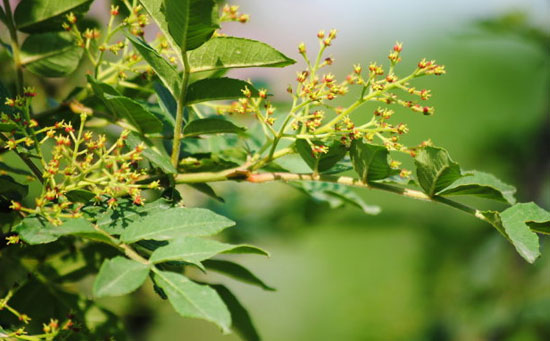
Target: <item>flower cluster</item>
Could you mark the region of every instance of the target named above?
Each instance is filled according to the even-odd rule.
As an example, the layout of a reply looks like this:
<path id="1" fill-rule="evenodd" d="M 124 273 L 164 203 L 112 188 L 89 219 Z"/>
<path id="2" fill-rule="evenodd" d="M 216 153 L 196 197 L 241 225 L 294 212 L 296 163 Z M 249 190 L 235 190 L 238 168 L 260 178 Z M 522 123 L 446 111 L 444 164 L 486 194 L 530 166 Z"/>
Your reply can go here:
<path id="1" fill-rule="evenodd" d="M 142 158 L 142 153 L 145 147 L 142 143 L 130 149 L 126 142 L 130 131 L 124 130 L 113 144 L 109 144 L 105 135 L 96 136 L 90 131 L 85 131 L 85 123 L 92 110 L 78 103 L 71 103 L 70 108 L 80 117 L 79 128 L 75 129 L 71 122 L 58 122 L 51 126 L 41 128 L 35 120 L 23 120 L 20 113 L 9 115 L 2 112 L 2 123 L 13 125 L 14 129 L 5 135 L 6 148 L 16 150 L 33 148 L 42 165 L 42 172 L 39 176 L 43 183 L 42 193 L 35 199 L 35 206 L 31 208 L 24 207 L 21 203 L 13 201 L 10 208 L 23 214 L 34 214 L 41 215 L 54 224 L 60 224 L 62 218 L 79 217 L 82 203 L 75 202 L 74 193 L 84 191 L 89 197 L 98 202 L 105 202 L 110 206 L 116 205 L 117 198 L 128 194 L 136 205 L 142 205 L 144 201 L 140 190 L 144 188 L 154 188 L 158 186 L 158 181 L 147 185 L 142 185 L 135 183 L 143 176 L 143 171 L 138 168 L 138 163 Z M 44 155 L 40 147 L 44 144 L 53 145 L 50 155 Z M 15 99 L 16 104 L 22 100 Z M 24 112 L 26 107 L 20 107 Z M 27 106 L 30 102 L 24 101 Z"/>
<path id="2" fill-rule="evenodd" d="M 413 154 L 416 147 L 407 147 L 398 142 L 401 135 L 408 133 L 409 129 L 405 123 L 391 123 L 395 110 L 378 106 L 369 120 L 352 121 L 350 115 L 366 102 L 379 102 L 389 105 L 395 104 L 425 115 L 433 115 L 434 108 L 420 103 L 432 97 L 430 90 L 413 88 L 409 83 L 416 78 L 426 75 L 441 75 L 445 73 L 445 68 L 434 61 L 421 60 L 415 70 L 403 78 L 396 74 L 395 69 L 402 59 L 401 55 L 403 48 L 402 43 L 396 43 L 388 54 L 390 65 L 386 71 L 382 65 L 371 62 L 366 69 L 359 64 L 354 65 L 352 71 L 343 82 L 338 82 L 332 73 L 318 74 L 321 68 L 332 65 L 333 59 L 323 57 L 324 50 L 331 45 L 337 33 L 332 29 L 328 35 L 322 30 L 317 35 L 320 47 L 319 52 L 314 62 L 309 61 L 305 44 L 301 43 L 298 47 L 298 51 L 305 61 L 308 69 L 297 73 L 297 84 L 295 88 L 290 87 L 288 91 L 294 97 L 294 104 L 291 110 L 290 126 L 296 133 L 296 137 L 306 139 L 320 151 L 329 149 L 323 147 L 336 140 L 348 146 L 355 139 L 364 138 L 370 141 L 378 140 L 389 149 Z M 336 97 L 346 95 L 352 86 L 357 87 L 360 95 L 352 104 L 346 107 L 335 107 L 329 104 Z M 404 92 L 404 96 L 398 95 L 397 91 Z"/>

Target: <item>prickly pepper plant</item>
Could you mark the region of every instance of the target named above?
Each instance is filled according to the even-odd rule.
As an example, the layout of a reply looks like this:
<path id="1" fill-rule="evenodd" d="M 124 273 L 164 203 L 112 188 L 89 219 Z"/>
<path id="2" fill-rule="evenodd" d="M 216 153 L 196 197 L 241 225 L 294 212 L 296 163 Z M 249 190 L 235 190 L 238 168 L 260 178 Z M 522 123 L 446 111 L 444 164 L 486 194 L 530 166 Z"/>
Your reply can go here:
<path id="1" fill-rule="evenodd" d="M 149 280 L 160 299 L 168 300 L 179 315 L 215 322 L 223 332 L 235 331 L 248 340 L 260 339 L 247 312 L 227 288 L 210 280 L 213 271 L 268 290 L 273 289 L 239 264 L 215 256 L 225 253 L 268 254 L 252 245 L 233 245 L 209 238 L 236 223 L 205 208 L 188 207 L 177 189 L 184 184 L 219 200 L 209 182 L 223 181 L 260 183 L 280 180 L 310 195 L 338 204 L 348 203 L 374 215 L 381 209 L 365 204 L 350 187 L 386 191 L 410 198 L 451 206 L 491 225 L 531 264 L 539 255 L 538 234 L 550 234 L 550 214 L 533 203 L 516 203 L 515 189 L 490 174 L 461 168 L 444 149 L 422 136 L 418 145 L 407 145 L 400 138 L 408 132 L 407 115 L 434 115 L 434 108 L 425 103 L 431 96 L 430 90 L 415 88 L 416 78 L 444 76 L 445 66 L 424 58 L 409 73 L 400 71 L 403 45 L 397 42 L 390 51 L 387 65 L 372 63 L 350 67 L 350 74 L 340 81 L 329 70 L 334 60 L 324 54 L 336 39 L 337 31 L 319 31 L 317 52 L 311 54 L 303 43 L 297 47 L 304 68 L 287 89 L 290 105 L 277 110 L 267 89 L 258 89 L 249 82 L 223 76 L 233 68 L 290 66 L 296 62 L 263 42 L 225 35 L 219 31 L 222 21 L 247 22 L 249 18 L 235 7 L 207 0 L 123 0 L 111 5 L 107 27 L 99 27 L 84 17 L 93 0 L 67 0 L 61 1 L 21 0 L 13 12 L 9 0 L 4 0 L 0 13 L 3 53 L 12 61 L 0 87 L 0 220 L 0 338 L 30 340 L 126 338 L 120 319 L 96 302 L 97 297 L 127 295 Z M 454 200 L 455 196 L 474 196 L 501 202 L 508 207 L 499 212 L 474 208 Z M 37 102 L 46 96 L 48 78 L 67 77 L 64 86 L 73 86 L 64 99 Z M 278 161 L 298 155 L 306 172 L 283 168 Z M 85 287 L 78 284 L 90 276 L 95 277 L 91 291 Z M 145 31 L 158 32 L 154 40 L 145 40 Z M 69 78 L 78 68 L 86 73 Z M 414 169 L 402 168 L 403 161 Z"/>

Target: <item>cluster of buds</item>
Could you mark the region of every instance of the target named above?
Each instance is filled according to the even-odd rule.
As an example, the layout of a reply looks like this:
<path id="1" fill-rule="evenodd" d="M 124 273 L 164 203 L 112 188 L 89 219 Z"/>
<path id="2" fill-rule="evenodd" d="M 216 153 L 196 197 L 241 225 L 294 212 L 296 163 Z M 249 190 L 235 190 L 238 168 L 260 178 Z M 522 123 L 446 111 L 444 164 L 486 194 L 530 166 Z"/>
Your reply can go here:
<path id="1" fill-rule="evenodd" d="M 131 12 L 129 16 L 124 19 L 124 23 L 129 26 L 129 30 L 131 34 L 142 37 L 144 34 L 144 29 L 149 23 L 149 19 L 147 15 L 143 11 L 143 5 L 138 5 L 133 7 Z"/>
<path id="2" fill-rule="evenodd" d="M 327 35 L 324 30 L 320 30 L 317 34 L 317 36 L 322 46 L 326 47 L 331 46 L 332 42 L 336 37 L 336 35 L 337 31 L 335 29 L 331 29 Z"/>
<path id="3" fill-rule="evenodd" d="M 223 22 L 229 22 L 231 21 L 236 22 L 245 23 L 249 21 L 250 17 L 248 14 L 244 14 L 239 12 L 239 6 L 226 4 L 222 9 L 222 13 L 220 17 L 220 21 Z"/>
<path id="4" fill-rule="evenodd" d="M 237 114 L 242 115 L 249 114 L 259 119 L 263 123 L 272 126 L 275 121 L 273 114 L 275 113 L 276 109 L 268 98 L 268 94 L 266 89 L 260 89 L 255 96 L 248 87 L 241 90 L 243 97 L 227 105 L 216 105 L 216 112 L 221 115 L 228 114 Z"/>
<path id="5" fill-rule="evenodd" d="M 153 183 L 149 185 L 140 185 L 136 183 L 143 175 L 143 171 L 137 167 L 145 147 L 142 143 L 131 149 L 125 144 L 130 131 L 123 131 L 117 140 L 110 145 L 105 135 L 94 136 L 91 131 L 84 131 L 84 125 L 91 110 L 78 103 L 73 103 L 69 106 L 80 116 L 80 124 L 78 129 L 74 128 L 71 122 L 58 122 L 52 126 L 38 129 L 33 128 L 28 129 L 32 124 L 23 125 L 22 120 L 18 122 L 11 120 L 5 113 L 1 116 L 10 123 L 17 124 L 18 130 L 11 133 L 7 145 L 11 149 L 16 148 L 20 143 L 31 144 L 36 140 L 38 145 L 52 141 L 54 145 L 49 160 L 41 159 L 43 170 L 42 177 L 44 182 L 42 193 L 36 198 L 35 207 L 31 208 L 24 207 L 21 203 L 13 201 L 10 208 L 23 214 L 36 214 L 44 217 L 53 224 L 62 224 L 62 218 L 79 217 L 81 204 L 75 203 L 69 199 L 71 191 L 84 190 L 93 193 L 96 201 L 108 201 L 128 194 L 136 205 L 142 205 L 144 201 L 141 193 L 141 189 L 158 187 L 158 183 Z"/>

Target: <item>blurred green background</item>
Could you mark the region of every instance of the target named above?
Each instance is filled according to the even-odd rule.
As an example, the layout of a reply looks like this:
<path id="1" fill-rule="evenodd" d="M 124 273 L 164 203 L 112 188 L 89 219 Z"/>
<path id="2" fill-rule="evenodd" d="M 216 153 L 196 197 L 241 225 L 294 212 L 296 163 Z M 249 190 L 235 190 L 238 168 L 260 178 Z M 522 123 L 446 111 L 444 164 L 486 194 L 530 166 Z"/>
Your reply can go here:
<path id="1" fill-rule="evenodd" d="M 213 185 L 227 203 L 219 204 L 184 188 L 184 201 L 191 206 L 205 205 L 237 221 L 237 227 L 226 238 L 258 244 L 271 252 L 271 259 L 249 256 L 238 259 L 278 291 L 269 292 L 228 280 L 223 283 L 231 288 L 249 310 L 264 340 L 550 340 L 550 242 L 542 242 L 543 256 L 533 265 L 529 265 L 516 254 L 514 248 L 491 227 L 457 211 L 384 193 L 357 191 L 369 203 L 380 205 L 384 211 L 377 216 L 369 216 L 356 209 L 346 207 L 330 210 L 326 204 L 315 202 L 285 184 L 220 184 Z M 423 56 L 446 65 L 448 74 L 442 77 L 423 79 L 416 86 L 433 89 L 430 104 L 436 107 L 436 115 L 430 118 L 398 111 L 410 126 L 411 144 L 431 138 L 435 144 L 446 147 L 464 169 L 477 169 L 492 173 L 506 182 L 517 185 L 519 201 L 533 201 L 550 210 L 549 32 L 550 13 L 548 1 L 439 2 L 435 1 L 248 1 L 236 1 L 252 19 L 248 25 L 226 24 L 222 32 L 265 41 L 298 60 L 297 45 L 303 40 L 312 52 L 316 47 L 315 33 L 320 29 L 339 28 L 338 37 L 329 51 L 336 59 L 333 71 L 341 80 L 350 71 L 353 63 L 386 62 L 387 52 L 396 40 L 404 41 L 403 64 L 397 69 L 406 74 Z M 134 340 L 239 340 L 235 335 L 222 336 L 216 327 L 206 322 L 179 318 L 167 303 L 159 300 L 148 286 L 133 294 L 132 299 L 110 300 L 103 302 L 124 317 Z M 235 71 L 230 75 L 265 83 L 278 101 L 285 101 L 284 91 L 303 64 L 284 69 Z M 479 201 L 480 207 L 503 209 L 484 201 Z M 374 105 L 367 105 L 361 110 L 369 116 Z"/>

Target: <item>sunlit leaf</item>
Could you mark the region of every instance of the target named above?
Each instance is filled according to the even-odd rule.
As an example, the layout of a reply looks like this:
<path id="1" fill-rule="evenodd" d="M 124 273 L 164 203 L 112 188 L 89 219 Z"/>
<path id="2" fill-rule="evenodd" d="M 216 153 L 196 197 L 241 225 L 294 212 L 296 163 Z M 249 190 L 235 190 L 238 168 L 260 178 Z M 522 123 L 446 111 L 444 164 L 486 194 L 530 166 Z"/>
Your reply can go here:
<path id="1" fill-rule="evenodd" d="M 210 40 L 197 49 L 194 50 L 189 53 L 189 61 L 192 72 L 223 69 L 257 67 L 283 67 L 295 63 L 295 61 L 287 57 L 280 52 L 268 45 L 261 42 L 247 39 L 234 37 L 217 37 Z"/>

